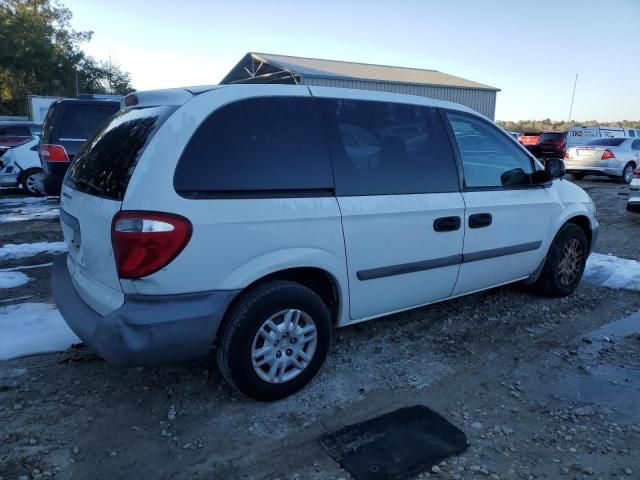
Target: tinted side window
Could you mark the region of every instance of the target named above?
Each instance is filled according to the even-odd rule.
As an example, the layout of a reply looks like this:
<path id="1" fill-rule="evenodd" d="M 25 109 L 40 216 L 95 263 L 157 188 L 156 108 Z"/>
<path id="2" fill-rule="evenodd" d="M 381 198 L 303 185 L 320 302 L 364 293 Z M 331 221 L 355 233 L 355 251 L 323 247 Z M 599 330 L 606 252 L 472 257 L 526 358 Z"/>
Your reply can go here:
<path id="1" fill-rule="evenodd" d="M 629 137 L 636 137 L 635 130 L 629 130 Z"/>
<path id="2" fill-rule="evenodd" d="M 313 99 L 325 122 L 333 163 L 337 194 L 344 196 L 450 192 L 459 190 L 458 177 L 454 158 L 446 131 L 436 110 L 432 108 L 406 104 L 342 99 Z"/>
<path id="3" fill-rule="evenodd" d="M 4 128 L 0 131 L 0 135 L 5 136 L 31 136 L 31 134 L 28 126 L 13 125 L 15 126 L 9 126 Z"/>
<path id="4" fill-rule="evenodd" d="M 635 150 L 640 150 L 640 140 L 634 140 L 632 144 L 632 149 Z"/>
<path id="5" fill-rule="evenodd" d="M 451 126 L 454 132 L 463 164 L 465 183 L 465 187 L 497 187 L 523 185 L 530 184 L 533 171 L 532 160 L 496 128 L 485 122 L 468 116 L 448 113 Z"/>
<path id="6" fill-rule="evenodd" d="M 328 152 L 319 122 L 312 109 L 310 98 L 294 97 L 260 97 L 239 101 L 222 107 L 207 118 L 198 128 L 187 145 L 178 163 L 174 178 L 174 186 L 177 192 L 184 194 L 197 194 L 201 192 L 236 192 L 256 191 L 280 193 L 287 190 L 333 189 L 333 180 Z"/>
<path id="7" fill-rule="evenodd" d="M 107 105 L 73 104 L 69 103 L 64 106 L 64 113 L 59 133 L 60 139 L 70 139 L 85 140 L 93 135 L 98 128 L 110 117 L 119 111 L 119 104 Z"/>

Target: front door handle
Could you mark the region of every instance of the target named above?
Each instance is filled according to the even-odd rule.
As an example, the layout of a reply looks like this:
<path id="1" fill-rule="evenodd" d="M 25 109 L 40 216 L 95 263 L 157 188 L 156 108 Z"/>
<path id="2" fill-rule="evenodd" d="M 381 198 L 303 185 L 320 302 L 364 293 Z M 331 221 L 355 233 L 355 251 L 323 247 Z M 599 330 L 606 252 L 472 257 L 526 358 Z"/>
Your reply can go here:
<path id="1" fill-rule="evenodd" d="M 433 227 L 434 231 L 439 232 L 455 231 L 460 229 L 461 225 L 461 218 L 458 216 L 451 216 L 445 217 L 436 218 L 433 223 Z"/>
<path id="2" fill-rule="evenodd" d="M 469 216 L 469 228 L 483 228 L 491 225 L 492 221 L 492 215 L 489 213 L 480 213 L 478 214 L 474 214 Z"/>

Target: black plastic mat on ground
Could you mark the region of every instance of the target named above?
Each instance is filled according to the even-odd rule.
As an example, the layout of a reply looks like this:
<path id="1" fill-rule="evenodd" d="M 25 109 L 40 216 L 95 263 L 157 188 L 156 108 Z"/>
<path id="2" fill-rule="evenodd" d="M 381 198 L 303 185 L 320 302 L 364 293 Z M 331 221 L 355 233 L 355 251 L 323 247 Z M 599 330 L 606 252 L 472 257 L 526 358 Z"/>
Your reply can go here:
<path id="1" fill-rule="evenodd" d="M 334 433 L 324 436 L 321 441 L 323 446 L 333 458 L 357 480 L 400 480 L 427 470 L 447 457 L 463 452 L 468 446 L 466 435 L 460 430 L 437 413 L 424 406 L 415 406 L 397 410 L 366 421 L 346 427 Z"/>

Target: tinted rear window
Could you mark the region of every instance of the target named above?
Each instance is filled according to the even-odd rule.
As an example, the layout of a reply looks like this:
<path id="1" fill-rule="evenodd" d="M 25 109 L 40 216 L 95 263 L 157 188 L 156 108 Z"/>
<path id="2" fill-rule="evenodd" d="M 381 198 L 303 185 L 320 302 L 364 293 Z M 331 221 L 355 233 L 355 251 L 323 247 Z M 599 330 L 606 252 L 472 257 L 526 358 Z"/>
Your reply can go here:
<path id="1" fill-rule="evenodd" d="M 563 140 L 565 134 L 561 132 L 550 132 L 548 133 L 542 133 L 539 138 L 539 142 L 540 141 Z"/>
<path id="2" fill-rule="evenodd" d="M 600 139 L 591 140 L 591 141 L 587 143 L 587 145 L 602 146 L 619 146 L 626 140 L 623 138 L 598 138 Z"/>
<path id="3" fill-rule="evenodd" d="M 126 110 L 121 112 L 114 117 L 85 144 L 72 163 L 65 179 L 65 184 L 77 190 L 110 199 L 122 200 L 131 175 L 142 151 L 160 125 L 176 108 L 167 106 L 159 106 Z"/>
<path id="4" fill-rule="evenodd" d="M 61 124 L 59 135 L 60 139 L 68 139 L 85 140 L 93 135 L 98 128 L 110 117 L 118 111 L 120 107 L 119 103 L 114 102 L 113 105 L 87 104 L 76 104 L 70 103 L 64 104 L 64 113 Z"/>
<path id="5" fill-rule="evenodd" d="M 185 148 L 176 168 L 174 186 L 177 192 L 185 196 L 210 196 L 236 194 L 244 195 L 249 192 L 278 196 L 283 195 L 303 196 L 309 194 L 309 190 L 328 191 L 333 189 L 333 179 L 327 146 L 318 119 L 311 108 L 311 99 L 302 97 L 260 97 L 238 101 L 222 107 L 209 116 L 198 128 Z"/>
<path id="6" fill-rule="evenodd" d="M 459 190 L 457 170 L 448 135 L 436 110 L 430 107 L 396 103 L 340 99 L 314 99 L 325 122 L 333 162 L 337 194 L 343 196 L 451 192 Z"/>

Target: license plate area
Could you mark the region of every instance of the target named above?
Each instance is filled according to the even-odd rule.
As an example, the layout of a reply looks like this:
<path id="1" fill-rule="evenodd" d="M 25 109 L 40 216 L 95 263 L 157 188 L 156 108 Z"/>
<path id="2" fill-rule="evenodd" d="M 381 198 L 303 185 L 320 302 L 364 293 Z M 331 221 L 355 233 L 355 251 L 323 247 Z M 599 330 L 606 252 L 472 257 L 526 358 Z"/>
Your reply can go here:
<path id="1" fill-rule="evenodd" d="M 81 244 L 81 234 L 80 225 L 78 219 L 74 217 L 61 208 L 60 213 L 60 217 L 64 236 L 69 248 L 69 251 L 75 258 L 80 250 Z"/>

